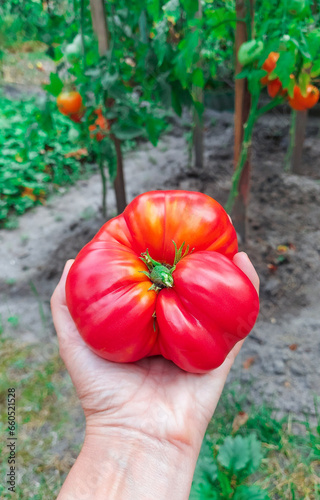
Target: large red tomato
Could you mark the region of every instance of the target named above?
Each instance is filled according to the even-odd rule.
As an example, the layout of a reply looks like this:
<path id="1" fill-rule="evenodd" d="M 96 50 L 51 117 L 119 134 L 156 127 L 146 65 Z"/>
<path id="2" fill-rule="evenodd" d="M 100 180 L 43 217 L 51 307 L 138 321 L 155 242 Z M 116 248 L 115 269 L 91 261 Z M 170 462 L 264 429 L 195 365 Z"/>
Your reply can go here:
<path id="1" fill-rule="evenodd" d="M 182 191 L 156 191 L 140 195 L 129 204 L 123 213 L 107 222 L 92 240 L 81 250 L 71 268 L 66 283 L 67 305 L 81 335 L 94 352 L 102 357 L 115 362 L 133 362 L 147 356 L 161 354 L 186 371 L 200 373 L 208 371 L 219 366 L 236 343 L 250 332 L 257 318 L 259 306 L 257 293 L 247 276 L 231 261 L 238 250 L 235 230 L 223 208 L 213 199 L 202 193 Z"/>

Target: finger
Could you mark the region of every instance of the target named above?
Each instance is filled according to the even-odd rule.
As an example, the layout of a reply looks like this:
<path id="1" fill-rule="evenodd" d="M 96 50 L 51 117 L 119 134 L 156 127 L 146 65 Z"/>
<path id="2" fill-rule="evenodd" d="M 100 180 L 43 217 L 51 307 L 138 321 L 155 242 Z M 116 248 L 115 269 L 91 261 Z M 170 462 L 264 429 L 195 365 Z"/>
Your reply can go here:
<path id="1" fill-rule="evenodd" d="M 75 325 L 72 319 L 66 304 L 65 286 L 68 273 L 74 261 L 72 260 L 68 260 L 65 266 L 60 280 L 51 298 L 51 308 L 54 325 L 58 336 L 60 348 L 61 349 L 66 342 L 74 341 L 78 343 L 82 343 L 82 340 L 76 329 Z"/>
<path id="2" fill-rule="evenodd" d="M 70 269 L 74 261 L 74 260 L 71 259 L 66 262 L 60 280 L 52 296 L 51 301 L 51 306 L 53 310 L 55 308 L 62 304 L 66 304 L 65 297 L 65 286 L 67 277 Z"/>
<path id="3" fill-rule="evenodd" d="M 234 264 L 242 270 L 247 276 L 250 280 L 254 286 L 258 294 L 259 294 L 259 286 L 260 282 L 259 277 L 249 258 L 245 252 L 239 252 L 234 256 L 233 260 Z"/>

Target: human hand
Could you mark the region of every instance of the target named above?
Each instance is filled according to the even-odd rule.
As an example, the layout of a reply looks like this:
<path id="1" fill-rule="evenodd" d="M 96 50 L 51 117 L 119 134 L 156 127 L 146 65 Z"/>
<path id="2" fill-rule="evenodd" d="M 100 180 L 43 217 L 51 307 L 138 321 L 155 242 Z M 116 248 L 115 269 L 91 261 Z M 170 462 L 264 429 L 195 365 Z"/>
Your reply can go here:
<path id="1" fill-rule="evenodd" d="M 99 357 L 90 350 L 79 334 L 67 308 L 65 294 L 65 284 L 67 275 L 73 261 L 68 261 L 60 281 L 52 297 L 52 313 L 59 341 L 60 353 L 74 384 L 86 417 L 86 439 L 112 439 L 112 443 L 119 439 L 132 439 L 142 442 L 156 442 L 166 449 L 175 449 L 180 453 L 191 457 L 195 464 L 206 428 L 214 412 L 230 369 L 242 345 L 243 341 L 237 343 L 220 367 L 206 374 L 193 374 L 185 372 L 169 361 L 159 356 L 142 359 L 136 363 L 120 364 L 107 361 Z M 258 291 L 259 279 L 246 254 L 239 253 L 234 256 L 234 262 L 249 278 Z"/>

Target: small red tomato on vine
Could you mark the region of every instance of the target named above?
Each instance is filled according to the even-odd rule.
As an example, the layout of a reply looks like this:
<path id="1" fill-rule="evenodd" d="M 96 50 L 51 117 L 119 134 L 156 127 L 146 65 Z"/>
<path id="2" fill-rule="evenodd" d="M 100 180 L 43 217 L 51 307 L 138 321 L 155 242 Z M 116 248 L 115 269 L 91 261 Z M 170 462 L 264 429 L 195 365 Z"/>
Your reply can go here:
<path id="1" fill-rule="evenodd" d="M 65 115 L 69 115 L 77 113 L 81 110 L 82 104 L 82 98 L 78 91 L 72 91 L 70 92 L 62 92 L 57 98 L 57 105 L 60 112 Z"/>
<path id="2" fill-rule="evenodd" d="M 79 111 L 81 112 L 74 113 L 69 115 L 69 117 L 72 121 L 76 123 L 80 123 L 82 120 L 84 114 L 84 110 Z"/>
<path id="3" fill-rule="evenodd" d="M 234 262 L 234 257 L 238 250 L 236 232 L 225 210 L 214 200 L 204 193 L 182 191 L 156 191 L 142 194 L 133 200 L 122 214 L 108 221 L 91 241 L 80 251 L 69 272 L 66 283 L 66 303 L 82 338 L 96 354 L 110 361 L 125 363 L 136 361 L 149 356 L 160 355 L 172 361 L 183 370 L 194 373 L 204 373 L 221 365 L 234 345 L 249 334 L 257 318 L 259 307 L 258 295 L 250 280 Z"/>
<path id="4" fill-rule="evenodd" d="M 110 125 L 108 120 L 103 116 L 101 108 L 97 108 L 94 113 L 98 116 L 93 124 L 89 126 L 90 136 L 91 138 L 95 138 L 98 142 L 102 141 L 107 134 L 110 130 Z"/>
<path id="5" fill-rule="evenodd" d="M 282 86 L 281 82 L 278 78 L 274 80 L 270 80 L 268 83 L 267 88 L 268 93 L 271 98 L 275 98 L 277 95 L 281 95 L 284 96 L 287 92 Z"/>
<path id="6" fill-rule="evenodd" d="M 267 85 L 269 80 L 269 75 L 275 68 L 278 60 L 280 56 L 280 54 L 276 52 L 270 52 L 267 58 L 264 62 L 261 68 L 267 71 L 268 75 L 262 77 L 260 81 L 262 85 Z"/>
<path id="7" fill-rule="evenodd" d="M 318 88 L 313 85 L 309 84 L 307 87 L 306 94 L 304 97 L 299 86 L 297 85 L 294 86 L 294 90 L 293 97 L 289 97 L 289 104 L 291 108 L 295 110 L 302 111 L 314 107 L 317 103 L 319 99 L 319 92 Z"/>
<path id="8" fill-rule="evenodd" d="M 280 54 L 276 52 L 270 52 L 267 58 L 264 63 L 263 62 L 262 69 L 263 69 L 269 73 L 271 73 L 275 68 L 278 60 L 280 56 Z"/>

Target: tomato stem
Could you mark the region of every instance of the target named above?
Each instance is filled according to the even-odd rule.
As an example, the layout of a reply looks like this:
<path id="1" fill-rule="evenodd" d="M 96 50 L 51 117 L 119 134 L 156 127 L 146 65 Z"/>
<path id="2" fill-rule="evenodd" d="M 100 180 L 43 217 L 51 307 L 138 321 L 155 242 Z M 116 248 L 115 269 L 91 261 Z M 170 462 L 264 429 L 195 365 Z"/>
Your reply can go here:
<path id="1" fill-rule="evenodd" d="M 168 265 L 169 264 L 159 262 L 153 259 L 150 255 L 148 249 L 143 253 L 141 255 L 140 259 L 145 263 L 148 268 L 149 272 L 145 271 L 139 271 L 146 275 L 152 281 L 153 285 L 148 289 L 157 291 L 157 292 L 163 288 L 169 288 L 173 287 L 174 283 L 172 274 L 176 268 L 176 264 L 184 257 L 189 253 L 189 244 L 186 248 L 183 253 L 185 242 L 184 241 L 179 249 L 174 241 L 173 242 L 175 249 L 175 256 L 174 261 L 172 266 Z"/>

